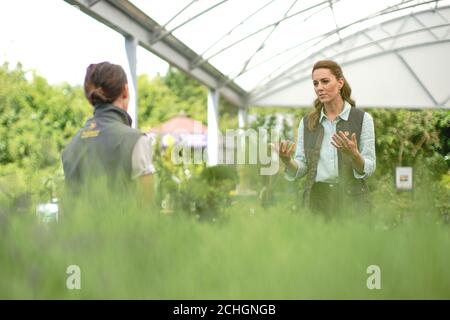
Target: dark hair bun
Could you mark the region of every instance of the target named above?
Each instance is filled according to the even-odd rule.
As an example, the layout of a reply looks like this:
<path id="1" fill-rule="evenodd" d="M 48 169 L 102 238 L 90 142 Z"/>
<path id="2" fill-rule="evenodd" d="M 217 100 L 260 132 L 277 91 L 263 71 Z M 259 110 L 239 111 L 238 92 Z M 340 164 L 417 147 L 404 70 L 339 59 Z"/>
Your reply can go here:
<path id="1" fill-rule="evenodd" d="M 122 94 L 125 84 L 127 84 L 127 77 L 122 67 L 108 62 L 103 62 L 96 64 L 92 64 L 88 66 L 85 78 L 84 88 L 86 97 L 93 106 L 103 103 L 112 103 Z"/>
<path id="2" fill-rule="evenodd" d="M 95 88 L 90 91 L 87 96 L 88 100 L 94 105 L 100 103 L 110 103 L 114 101 L 109 101 L 105 95 L 102 88 L 100 86 L 99 88 Z"/>

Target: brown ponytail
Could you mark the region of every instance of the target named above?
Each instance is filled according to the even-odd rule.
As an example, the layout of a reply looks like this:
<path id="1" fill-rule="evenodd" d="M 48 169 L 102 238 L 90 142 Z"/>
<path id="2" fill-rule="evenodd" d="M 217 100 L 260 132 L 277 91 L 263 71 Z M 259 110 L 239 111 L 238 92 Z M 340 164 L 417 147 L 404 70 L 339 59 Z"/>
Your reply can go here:
<path id="1" fill-rule="evenodd" d="M 112 103 L 119 97 L 122 92 L 124 87 L 127 82 L 127 78 L 125 73 L 121 66 L 109 63 L 108 61 L 96 64 L 92 64 L 88 66 L 86 73 L 84 85 L 85 95 L 89 102 L 94 106 L 101 103 Z"/>
<path id="2" fill-rule="evenodd" d="M 313 72 L 317 69 L 327 69 L 338 79 L 344 79 L 344 84 L 341 90 L 341 94 L 342 98 L 346 101 L 353 107 L 355 107 L 355 101 L 351 97 L 351 88 L 344 76 L 341 67 L 337 63 L 331 60 L 322 60 L 315 63 L 313 67 L 312 72 Z M 318 98 L 316 98 L 313 105 L 314 109 L 308 116 L 308 121 L 307 125 L 310 130 L 314 130 L 318 126 L 319 120 L 323 105 Z"/>

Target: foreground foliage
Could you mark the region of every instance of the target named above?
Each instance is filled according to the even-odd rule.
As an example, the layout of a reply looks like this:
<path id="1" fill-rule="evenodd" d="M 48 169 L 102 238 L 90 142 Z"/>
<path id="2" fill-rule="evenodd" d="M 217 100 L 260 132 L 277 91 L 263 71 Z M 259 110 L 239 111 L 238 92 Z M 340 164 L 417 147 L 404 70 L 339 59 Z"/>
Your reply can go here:
<path id="1" fill-rule="evenodd" d="M 277 204 L 266 210 L 262 209 L 255 199 L 247 198 L 236 199 L 219 221 L 200 222 L 196 217 L 174 212 L 170 215 L 164 214 L 157 208 L 143 206 L 132 200 L 120 201 L 106 195 L 96 201 L 81 201 L 67 209 L 57 224 L 39 224 L 34 214 L 1 215 L 0 262 L 2 269 L 0 287 L 0 298 L 91 299 L 95 298 L 178 299 L 348 299 L 413 299 L 450 298 L 450 258 L 447 251 L 450 246 L 450 226 L 429 203 L 420 204 L 415 199 L 402 207 L 395 203 L 379 203 L 371 214 L 363 211 L 356 217 L 339 217 L 326 221 L 301 209 L 295 209 L 291 195 L 280 197 Z M 67 267 L 75 264 L 81 269 L 81 290 L 66 289 Z M 367 268 L 375 264 L 381 268 L 381 290 L 369 290 L 366 285 L 368 277 Z"/>

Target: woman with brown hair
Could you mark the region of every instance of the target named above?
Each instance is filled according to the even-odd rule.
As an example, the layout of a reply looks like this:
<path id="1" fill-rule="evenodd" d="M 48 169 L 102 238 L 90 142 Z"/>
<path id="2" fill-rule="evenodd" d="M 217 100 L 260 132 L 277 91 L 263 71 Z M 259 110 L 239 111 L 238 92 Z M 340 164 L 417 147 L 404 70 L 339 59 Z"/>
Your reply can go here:
<path id="1" fill-rule="evenodd" d="M 314 110 L 301 120 L 298 130 L 297 144 L 286 141 L 281 141 L 278 147 L 279 155 L 286 168 L 285 175 L 286 179 L 292 181 L 300 177 L 306 176 L 304 195 L 304 203 L 314 211 L 332 215 L 339 211 L 355 209 L 357 204 L 360 211 L 368 210 L 369 205 L 367 197 L 368 189 L 365 179 L 374 173 L 376 165 L 374 123 L 372 118 L 368 113 L 356 108 L 355 102 L 351 97 L 351 89 L 343 74 L 341 67 L 336 62 L 329 60 L 322 60 L 314 64 L 312 72 L 312 81 L 317 98 L 314 102 Z"/>
<path id="2" fill-rule="evenodd" d="M 106 176 L 109 188 L 118 187 L 122 190 L 127 188 L 136 181 L 140 181 L 145 190 L 148 197 L 153 198 L 153 188 L 152 175 L 155 170 L 152 163 L 152 152 L 150 138 L 138 130 L 131 128 L 131 119 L 127 112 L 129 101 L 129 92 L 127 78 L 125 73 L 121 66 L 106 62 L 91 64 L 87 69 L 85 78 L 84 89 L 86 97 L 94 109 L 92 118 L 88 119 L 85 125 L 65 148 L 62 154 L 62 159 L 66 182 L 70 189 L 78 191 L 90 180 L 95 180 L 101 175 Z"/>

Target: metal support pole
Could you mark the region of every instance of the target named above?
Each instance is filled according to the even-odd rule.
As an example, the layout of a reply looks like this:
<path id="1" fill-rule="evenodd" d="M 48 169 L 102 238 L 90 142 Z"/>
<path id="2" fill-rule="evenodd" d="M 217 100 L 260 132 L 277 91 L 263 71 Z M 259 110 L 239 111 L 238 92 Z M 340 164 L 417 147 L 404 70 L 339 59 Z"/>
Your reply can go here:
<path id="1" fill-rule="evenodd" d="M 238 136 L 239 142 L 236 148 L 236 152 L 240 153 L 244 155 L 244 160 L 246 157 L 246 151 L 245 136 L 244 132 L 246 129 L 248 122 L 248 110 L 245 106 L 238 109 L 238 120 L 239 134 Z M 248 189 L 248 185 L 246 176 L 245 171 L 245 164 L 238 164 L 237 169 L 238 167 L 239 183 L 237 189 L 238 193 L 245 193 Z M 237 160 L 239 157 L 237 155 Z"/>
<path id="2" fill-rule="evenodd" d="M 239 108 L 238 113 L 238 121 L 239 129 L 245 129 L 247 125 L 247 109 L 245 108 Z"/>
<path id="3" fill-rule="evenodd" d="M 217 90 L 209 89 L 208 96 L 208 119 L 207 144 L 208 166 L 213 166 L 218 164 L 219 148 L 219 127 L 218 125 L 219 121 L 218 106 L 219 98 L 219 94 Z"/>
<path id="4" fill-rule="evenodd" d="M 125 37 L 125 45 L 128 62 L 128 82 L 130 97 L 129 105 L 128 109 L 128 113 L 133 121 L 132 125 L 133 129 L 138 127 L 137 118 L 137 104 L 138 100 L 137 81 L 137 77 L 136 62 L 137 64 L 136 52 L 138 41 L 133 37 Z"/>

